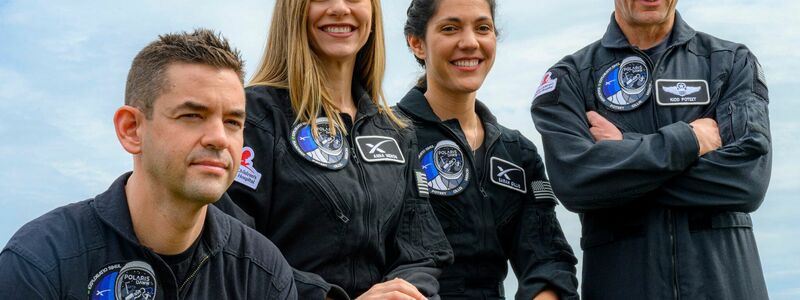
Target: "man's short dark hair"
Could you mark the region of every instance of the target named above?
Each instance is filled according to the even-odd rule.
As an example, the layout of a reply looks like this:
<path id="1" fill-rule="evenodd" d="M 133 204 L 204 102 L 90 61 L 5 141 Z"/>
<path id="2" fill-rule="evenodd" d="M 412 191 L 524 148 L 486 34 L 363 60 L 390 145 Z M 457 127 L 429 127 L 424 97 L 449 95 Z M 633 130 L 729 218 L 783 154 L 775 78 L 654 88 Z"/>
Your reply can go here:
<path id="1" fill-rule="evenodd" d="M 134 59 L 128 74 L 125 93 L 125 104 L 139 108 L 149 119 L 152 115 L 153 102 L 169 87 L 166 75 L 166 67 L 172 63 L 194 63 L 207 65 L 223 69 L 230 69 L 236 72 L 242 83 L 244 78 L 244 64 L 238 50 L 231 48 L 227 40 L 222 36 L 208 29 L 197 29 L 190 33 L 185 32 L 160 35 L 158 39 L 152 42 L 141 50 Z"/>

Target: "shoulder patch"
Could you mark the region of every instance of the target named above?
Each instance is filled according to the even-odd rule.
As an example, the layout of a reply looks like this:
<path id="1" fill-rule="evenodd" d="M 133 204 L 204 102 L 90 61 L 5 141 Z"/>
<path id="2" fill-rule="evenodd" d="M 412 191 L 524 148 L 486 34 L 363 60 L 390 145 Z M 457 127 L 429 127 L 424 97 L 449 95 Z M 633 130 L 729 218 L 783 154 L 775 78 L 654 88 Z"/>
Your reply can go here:
<path id="1" fill-rule="evenodd" d="M 114 263 L 106 266 L 99 270 L 90 278 L 90 282 L 88 286 L 88 295 L 90 300 L 139 299 L 156 299 L 157 289 L 157 281 L 154 270 L 148 263 L 141 261 L 133 261 L 125 263 Z"/>
<path id="2" fill-rule="evenodd" d="M 526 176 L 524 169 L 513 163 L 497 157 L 491 157 L 490 161 L 491 175 L 491 181 L 497 185 L 523 193 L 527 193 Z"/>
<path id="3" fill-rule="evenodd" d="M 403 164 L 405 163 L 405 159 L 398 143 L 394 138 L 383 136 L 359 136 L 355 138 L 356 143 L 362 158 L 368 162 L 382 162 L 380 161 L 393 162 Z"/>
<path id="4" fill-rule="evenodd" d="M 415 176 L 417 189 L 419 197 L 425 198 L 429 197 L 428 187 L 428 183 L 425 172 L 415 171 Z"/>
<path id="5" fill-rule="evenodd" d="M 558 104 L 558 84 L 559 78 L 565 74 L 563 70 L 556 68 L 552 68 L 546 72 L 537 89 L 533 99 L 533 106 L 554 104 Z"/>
<path id="6" fill-rule="evenodd" d="M 255 156 L 255 152 L 252 148 L 245 146 L 242 151 L 242 155 L 240 164 L 239 169 L 236 176 L 234 180 L 238 182 L 255 190 L 259 184 L 262 174 L 256 170 L 253 164 L 253 160 Z"/>
<path id="7" fill-rule="evenodd" d="M 537 200 L 549 199 L 553 201 L 558 201 L 552 189 L 550 182 L 545 180 L 537 180 L 531 182 L 532 191 L 534 195 Z"/>
<path id="8" fill-rule="evenodd" d="M 753 92 L 765 100 L 769 102 L 767 84 L 765 76 L 763 69 L 761 65 L 755 57 L 754 55 L 750 54 L 751 59 L 754 61 L 754 73 Z"/>

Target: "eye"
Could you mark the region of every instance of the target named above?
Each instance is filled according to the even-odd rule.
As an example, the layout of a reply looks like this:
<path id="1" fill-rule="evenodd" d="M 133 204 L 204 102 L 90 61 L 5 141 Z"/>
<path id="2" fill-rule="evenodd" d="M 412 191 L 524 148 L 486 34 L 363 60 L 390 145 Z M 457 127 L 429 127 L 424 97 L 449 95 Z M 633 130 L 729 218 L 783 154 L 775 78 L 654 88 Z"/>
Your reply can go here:
<path id="1" fill-rule="evenodd" d="M 441 31 L 447 33 L 454 32 L 458 30 L 459 29 L 457 26 L 453 25 L 444 25 L 443 27 L 442 25 Z"/>
<path id="2" fill-rule="evenodd" d="M 230 119 L 225 121 L 225 124 L 231 127 L 238 129 L 243 128 L 244 125 L 242 121 L 234 119 Z"/>
<path id="3" fill-rule="evenodd" d="M 189 113 L 180 115 L 179 116 L 178 118 L 188 120 L 199 120 L 203 118 L 203 116 L 199 114 L 195 113 Z"/>
<path id="4" fill-rule="evenodd" d="M 481 24 L 483 25 L 479 25 L 477 29 L 481 32 L 488 33 L 493 32 L 493 28 L 491 25 L 487 24 Z"/>

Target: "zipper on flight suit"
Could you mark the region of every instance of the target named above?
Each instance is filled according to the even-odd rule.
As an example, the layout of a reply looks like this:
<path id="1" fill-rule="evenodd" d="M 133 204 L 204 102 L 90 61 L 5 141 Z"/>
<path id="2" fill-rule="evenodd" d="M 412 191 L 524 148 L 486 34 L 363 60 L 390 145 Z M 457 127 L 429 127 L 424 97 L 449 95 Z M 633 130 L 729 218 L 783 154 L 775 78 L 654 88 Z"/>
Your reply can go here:
<path id="1" fill-rule="evenodd" d="M 677 261 L 677 242 L 675 221 L 670 208 L 665 208 L 667 212 L 667 219 L 669 230 L 672 273 L 673 299 L 680 299 L 679 283 Z M 656 75 L 658 68 L 663 60 L 674 49 L 674 45 L 669 45 L 659 57 L 656 63 L 654 64 L 648 55 L 642 51 L 637 47 L 631 47 L 639 56 L 645 60 L 648 65 L 652 68 L 652 91 L 648 98 L 653 98 L 655 93 L 658 93 L 656 82 Z M 655 130 L 658 130 L 661 126 L 658 114 L 658 104 L 652 99 L 648 99 L 651 103 L 653 119 L 655 123 Z"/>
<path id="2" fill-rule="evenodd" d="M 366 197 L 366 207 L 364 219 L 364 227 L 366 231 L 366 238 L 362 238 L 358 246 L 354 257 L 358 256 L 366 244 L 370 241 L 372 236 L 371 215 L 373 205 L 365 176 L 365 172 L 363 164 L 356 153 L 356 149 L 357 142 L 355 139 L 356 135 L 355 133 L 358 126 L 365 119 L 365 115 L 361 115 L 354 121 L 349 134 L 351 145 L 351 159 L 357 168 L 357 175 L 362 189 L 365 193 Z M 352 285 L 351 290 L 356 289 L 356 283 L 355 279 L 357 274 L 356 266 L 356 262 L 354 259 L 351 263 L 351 271 Z"/>
<path id="3" fill-rule="evenodd" d="M 210 257 L 208 254 L 205 254 L 203 258 L 198 264 L 195 268 L 179 287 L 178 290 L 179 295 L 181 295 L 185 296 L 184 293 L 185 293 L 184 288 L 196 277 L 198 272 L 203 265 L 207 262 Z M 185 297 L 180 297 L 183 298 Z"/>

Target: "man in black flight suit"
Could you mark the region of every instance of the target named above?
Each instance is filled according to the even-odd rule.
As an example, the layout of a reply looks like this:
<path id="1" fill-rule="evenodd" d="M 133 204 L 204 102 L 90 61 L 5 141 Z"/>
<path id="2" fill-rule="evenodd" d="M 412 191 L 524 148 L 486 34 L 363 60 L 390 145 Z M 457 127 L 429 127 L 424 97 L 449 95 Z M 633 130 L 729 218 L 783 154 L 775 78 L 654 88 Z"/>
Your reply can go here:
<path id="1" fill-rule="evenodd" d="M 125 103 L 114 115 L 116 134 L 124 149 L 133 155 L 133 172 L 120 176 L 108 190 L 92 199 L 58 208 L 25 225 L 14 235 L 0 254 L 0 298 L 11 299 L 297 299 L 291 268 L 276 247 L 267 239 L 209 204 L 219 199 L 235 178 L 241 155 L 245 109 L 242 62 L 237 51 L 231 49 L 227 41 L 207 29 L 191 33 L 163 35 L 142 50 L 133 61 L 127 80 Z"/>
<path id="2" fill-rule="evenodd" d="M 543 140 L 548 172 L 555 192 L 567 209 L 580 213 L 582 224 L 583 273 L 582 292 L 583 299 L 767 299 L 767 293 L 749 213 L 755 211 L 763 201 L 770 177 L 771 162 L 767 88 L 763 72 L 755 56 L 743 45 L 719 39 L 691 28 L 676 11 L 676 0 L 643 1 L 615 0 L 615 13 L 602 39 L 562 59 L 547 72 L 534 97 L 532 115 Z"/>

